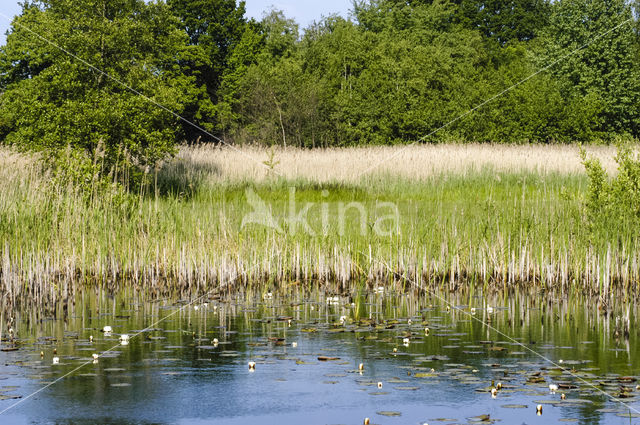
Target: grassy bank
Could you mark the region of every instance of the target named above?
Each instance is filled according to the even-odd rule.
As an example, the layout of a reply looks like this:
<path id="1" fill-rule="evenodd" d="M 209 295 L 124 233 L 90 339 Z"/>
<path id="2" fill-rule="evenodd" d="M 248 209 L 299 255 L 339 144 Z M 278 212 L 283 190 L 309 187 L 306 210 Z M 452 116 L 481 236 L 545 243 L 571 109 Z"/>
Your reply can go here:
<path id="1" fill-rule="evenodd" d="M 35 159 L 4 150 L 0 155 L 0 287 L 5 296 L 15 299 L 22 295 L 52 299 L 69 294 L 77 284 L 97 281 L 108 286 L 125 282 L 151 291 L 175 288 L 205 289 L 240 274 L 242 285 L 260 285 L 263 289 L 292 282 L 332 282 L 332 291 L 348 290 L 352 285 L 409 284 L 398 276 L 406 275 L 421 285 L 435 285 L 453 290 L 469 283 L 503 288 L 524 283 L 550 289 L 573 288 L 604 296 L 616 288 L 632 294 L 639 277 L 637 236 L 595 240 L 585 229 L 583 202 L 588 181 L 581 167 L 576 147 L 516 147 L 468 145 L 423 147 L 392 151 L 388 148 L 323 152 L 295 150 L 269 152 L 250 148 L 240 152 L 209 147 L 183 148 L 179 156 L 153 176 L 154 183 L 146 192 L 124 197 L 113 194 L 88 200 L 71 188 L 54 187 Z M 381 169 L 362 176 L 360 172 L 390 156 L 397 155 Z M 591 151 L 610 163 L 610 148 L 595 148 Z"/>

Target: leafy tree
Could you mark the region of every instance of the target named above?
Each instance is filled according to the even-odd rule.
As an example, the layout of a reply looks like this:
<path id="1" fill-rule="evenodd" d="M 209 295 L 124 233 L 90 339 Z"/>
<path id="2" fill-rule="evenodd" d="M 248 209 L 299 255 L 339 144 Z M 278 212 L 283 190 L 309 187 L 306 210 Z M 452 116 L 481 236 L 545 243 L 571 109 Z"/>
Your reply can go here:
<path id="1" fill-rule="evenodd" d="M 469 92 L 477 79 L 479 69 L 486 65 L 487 59 L 481 39 L 477 32 L 465 29 L 451 20 L 456 8 L 450 3 L 439 2 L 395 9 L 380 16 L 381 21 L 373 24 L 375 31 L 359 29 L 363 34 L 344 43 L 349 61 L 344 63 L 345 84 L 341 84 L 336 97 L 337 115 L 342 118 L 337 124 L 340 133 L 346 134 L 348 144 L 363 143 L 390 143 L 417 140 L 428 132 L 445 124 L 470 106 Z M 338 50 L 332 61 L 335 65 L 344 53 Z M 334 76 L 343 67 L 333 70 Z"/>
<path id="2" fill-rule="evenodd" d="M 597 122 L 600 105 L 597 99 L 590 96 L 567 96 L 562 93 L 563 86 L 554 76 L 547 73 L 540 73 L 520 84 L 519 83 L 533 75 L 539 68 L 534 59 L 534 51 L 529 44 L 519 43 L 504 47 L 491 55 L 491 65 L 482 70 L 482 75 L 475 87 L 477 91 L 469 94 L 473 99 L 473 105 L 479 105 L 485 103 L 487 99 L 493 99 L 456 124 L 455 127 L 463 140 L 485 141 L 513 143 L 534 142 L 571 142 L 577 140 L 591 140 L 599 136 L 592 131 L 593 123 Z"/>
<path id="3" fill-rule="evenodd" d="M 637 137 L 640 133 L 640 71 L 637 59 L 637 46 L 632 23 L 628 22 L 614 30 L 615 27 L 632 18 L 631 9 L 624 0 L 594 0 L 586 2 L 581 0 L 561 0 L 555 4 L 548 32 L 548 52 L 544 62 L 549 62 L 586 45 L 592 43 L 587 47 L 557 64 L 552 71 L 557 80 L 563 84 L 563 92 L 566 97 L 578 97 L 589 98 L 598 103 L 600 111 L 593 125 L 593 131 L 597 132 L 603 137 L 610 137 L 616 134 L 630 134 Z"/>
<path id="4" fill-rule="evenodd" d="M 619 134 L 639 135 L 640 125 L 639 37 L 633 25 L 610 32 L 587 49 L 562 61 L 549 72 L 527 79 L 539 69 L 632 16 L 624 0 L 561 0 L 552 4 L 547 0 L 370 0 L 354 2 L 354 21 L 331 15 L 307 28 L 301 37 L 297 23 L 275 9 L 260 22 L 244 19 L 244 3 L 233 0 L 170 0 L 148 3 L 143 0 L 44 0 L 26 3 L 6 46 L 0 50 L 0 108 L 0 137 L 9 143 L 52 150 L 58 156 L 85 158 L 85 169 L 113 171 L 151 165 L 170 152 L 176 137 L 210 139 L 186 123 L 176 131 L 177 119 L 32 34 L 19 24 L 29 27 L 199 125 L 238 142 L 308 146 L 403 143 L 418 140 L 435 129 L 442 129 L 427 141 L 452 140 L 510 142 L 593 140 Z M 481 108 L 457 121 L 451 121 L 480 104 Z M 525 79 L 526 83 L 502 92 Z M 67 156 L 67 145 L 75 149 Z"/>
<path id="5" fill-rule="evenodd" d="M 371 0 L 354 3 L 355 23 L 339 17 L 328 17 L 306 29 L 303 37 L 298 39 L 297 25 L 278 11 L 268 15 L 245 44 L 247 48 L 237 72 L 229 72 L 226 108 L 231 133 L 237 140 L 309 146 L 400 143 L 418 140 L 435 129 L 441 129 L 428 141 L 451 140 L 513 142 L 594 140 L 605 137 L 620 116 L 606 111 L 637 97 L 640 89 L 632 79 L 639 56 L 628 50 L 629 42 L 614 44 L 619 60 L 609 67 L 628 71 L 616 73 L 619 87 L 606 93 L 602 79 L 590 78 L 581 90 L 578 80 L 567 77 L 560 72 L 541 73 L 530 79 L 531 75 L 567 51 L 560 49 L 549 55 L 553 29 L 549 29 L 551 5 L 547 2 L 523 1 L 483 1 Z M 628 119 L 620 124 L 615 132 L 625 129 L 630 133 L 639 120 L 633 119 L 634 103 L 630 101 L 625 109 Z M 626 90 L 621 104 L 611 94 L 621 88 Z M 483 105 L 460 121 L 450 122 L 478 105 Z M 603 19 L 600 12 L 592 18 Z"/>
<path id="6" fill-rule="evenodd" d="M 613 178 L 610 178 L 598 159 L 588 157 L 585 151 L 581 149 L 581 155 L 589 180 L 587 198 L 585 203 L 588 227 L 594 240 L 608 243 L 629 244 L 628 235 L 636 234 L 640 223 L 640 156 L 627 145 L 619 142 L 616 160 L 618 167 L 617 172 Z"/>
<path id="7" fill-rule="evenodd" d="M 264 54 L 261 59 L 271 61 L 283 57 L 289 57 L 296 53 L 297 43 L 299 39 L 299 28 L 295 20 L 286 17 L 283 11 L 277 10 L 273 10 L 263 18 L 261 23 L 265 36 L 265 47 Z"/>
<path id="8" fill-rule="evenodd" d="M 171 113 L 153 104 L 158 103 L 177 113 L 190 101 L 191 80 L 181 74 L 176 64 L 186 46 L 185 36 L 177 28 L 176 21 L 164 3 L 139 0 L 42 0 L 24 4 L 22 14 L 14 19 L 7 43 L 0 52 L 0 86 L 4 91 L 0 101 L 0 138 L 6 143 L 26 149 L 45 150 L 55 163 L 67 163 L 70 155 L 78 160 L 72 166 L 86 170 L 89 176 L 77 175 L 78 182 L 108 174 L 114 179 L 126 180 L 139 170 L 145 171 L 174 151 L 177 118 Z M 128 89 L 125 85 L 141 93 L 137 94 Z"/>
<path id="9" fill-rule="evenodd" d="M 450 2 L 455 6 L 452 21 L 460 23 L 468 29 L 479 30 L 486 39 L 496 41 L 502 45 L 515 41 L 529 41 L 538 36 L 548 23 L 551 7 L 551 3 L 547 0 L 454 0 Z M 440 3 L 447 3 L 440 0 L 373 0 L 371 1 L 356 1 L 354 5 L 355 14 L 359 22 L 369 29 L 378 31 L 381 22 L 395 15 L 409 15 L 426 5 L 436 5 Z"/>
<path id="10" fill-rule="evenodd" d="M 185 118 L 196 123 L 210 132 L 221 129 L 221 117 L 217 117 L 220 109 L 214 106 L 222 100 L 219 91 L 225 74 L 230 65 L 230 59 L 241 42 L 246 31 L 245 2 L 233 0 L 168 0 L 168 4 L 175 15 L 180 19 L 182 28 L 188 36 L 190 47 L 190 55 L 181 62 L 183 72 L 187 75 L 195 77 L 195 86 L 204 92 L 197 102 L 188 106 L 185 111 Z M 187 139 L 191 140 L 201 137 L 205 140 L 211 139 L 208 135 L 185 123 L 184 127 Z"/>
<path id="11" fill-rule="evenodd" d="M 484 37 L 495 40 L 502 45 L 515 41 L 528 41 L 534 39 L 545 28 L 548 23 L 551 7 L 550 2 L 546 0 L 461 0 L 460 9 L 461 20 L 466 23 L 469 28 L 476 28 L 480 30 Z"/>
<path id="12" fill-rule="evenodd" d="M 250 67 L 257 63 L 259 54 L 263 50 L 265 42 L 265 35 L 260 25 L 253 20 L 246 24 L 244 33 L 229 58 L 227 67 L 222 76 L 218 96 L 219 101 L 215 109 L 225 138 L 230 133 L 238 132 L 244 120 L 239 112 L 239 107 L 245 92 L 243 85 Z"/>
<path id="13" fill-rule="evenodd" d="M 312 119 L 309 115 L 309 110 L 314 110 L 315 101 L 310 91 L 310 77 L 303 72 L 300 51 L 298 26 L 293 19 L 287 19 L 282 11 L 273 10 L 252 30 L 246 32 L 242 41 L 243 49 L 237 49 L 232 56 L 234 67 L 230 67 L 222 91 L 229 95 L 230 104 L 228 110 L 240 122 L 234 126 L 236 139 L 251 141 L 258 140 L 268 144 L 296 145 L 305 146 L 308 139 L 313 146 L 315 137 L 307 131 L 308 123 Z"/>

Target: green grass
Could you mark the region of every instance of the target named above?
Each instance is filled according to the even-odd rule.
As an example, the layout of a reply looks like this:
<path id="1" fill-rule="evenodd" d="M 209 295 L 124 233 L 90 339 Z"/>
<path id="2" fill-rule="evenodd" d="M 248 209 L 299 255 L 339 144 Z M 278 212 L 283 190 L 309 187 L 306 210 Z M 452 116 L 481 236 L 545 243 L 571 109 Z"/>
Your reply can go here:
<path id="1" fill-rule="evenodd" d="M 370 176 L 355 184 L 330 183 L 322 185 L 304 180 L 288 181 L 275 178 L 264 182 L 227 182 L 207 183 L 196 171 L 185 169 L 158 176 L 158 185 L 136 195 L 108 194 L 88 200 L 70 188 L 50 188 L 46 176 L 28 169 L 8 176 L 0 188 L 0 286 L 14 298 L 24 294 L 51 294 L 83 283 L 128 284 L 148 290 L 207 289 L 239 274 L 243 284 L 268 286 L 290 282 L 337 282 L 347 289 L 363 283 L 408 285 L 397 277 L 405 275 L 419 284 L 454 289 L 470 284 L 501 288 L 524 284 L 551 290 L 571 287 L 590 293 L 604 294 L 614 287 L 630 291 L 638 280 L 637 237 L 633 235 L 616 244 L 606 240 L 593 240 L 585 228 L 584 200 L 588 183 L 585 175 L 518 173 L 498 174 L 487 168 L 464 175 L 444 174 L 427 180 L 415 181 L 388 176 Z M 282 232 L 253 224 L 242 227 L 243 216 L 252 210 L 247 201 L 247 188 L 253 190 L 271 210 Z M 316 234 L 294 231 L 287 219 L 291 189 L 295 187 L 296 213 L 311 202 L 307 221 Z M 376 234 L 376 221 L 391 210 L 378 208 L 380 202 L 391 202 L 398 207 L 399 224 L 387 235 Z M 368 215 L 361 232 L 359 211 L 348 208 L 343 228 L 335 215 L 350 202 L 360 203 Z"/>

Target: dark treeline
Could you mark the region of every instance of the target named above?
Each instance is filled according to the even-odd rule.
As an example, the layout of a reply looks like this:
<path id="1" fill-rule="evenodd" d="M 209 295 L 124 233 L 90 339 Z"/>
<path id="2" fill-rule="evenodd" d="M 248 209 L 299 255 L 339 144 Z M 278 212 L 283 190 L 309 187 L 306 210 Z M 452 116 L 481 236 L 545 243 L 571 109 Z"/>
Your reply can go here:
<path id="1" fill-rule="evenodd" d="M 329 16 L 303 30 L 280 11 L 271 11 L 259 22 L 245 18 L 244 3 L 233 0 L 174 0 L 147 2 L 140 0 L 42 0 L 25 2 L 22 14 L 15 18 L 5 46 L 0 46 L 0 139 L 9 144 L 41 148 L 88 156 L 84 166 L 112 170 L 124 161 L 140 166 L 150 165 L 171 151 L 177 140 L 212 141 L 212 134 L 228 142 L 309 147 L 404 143 L 412 141 L 546 142 L 595 141 L 640 135 L 640 46 L 634 5 L 621 0 L 380 0 L 354 1 L 351 18 Z M 162 109 L 125 87 L 123 83 L 168 109 Z M 205 129 L 206 133 L 180 120 L 170 110 Z M 504 90 L 544 69 L 512 90 Z M 451 120 L 477 107 L 473 112 L 448 125 Z M 430 137 L 423 137 L 446 125 Z"/>
<path id="2" fill-rule="evenodd" d="M 300 32 L 297 24 L 275 10 L 258 23 L 246 22 L 242 33 L 238 35 L 214 86 L 217 116 L 213 122 L 217 131 L 233 141 L 310 147 L 400 143 L 418 140 L 539 70 L 561 59 L 557 64 L 428 138 L 428 141 L 557 142 L 608 140 L 617 136 L 637 136 L 640 129 L 640 81 L 637 31 L 633 20 L 614 30 L 615 26 L 633 18 L 633 7 L 621 0 L 565 0 L 551 3 L 544 0 L 460 0 L 450 1 L 407 0 L 376 0 L 355 2 L 351 21 L 333 15 Z M 566 58 L 561 58 L 590 42 L 594 43 Z M 181 17 L 189 29 L 189 18 Z"/>

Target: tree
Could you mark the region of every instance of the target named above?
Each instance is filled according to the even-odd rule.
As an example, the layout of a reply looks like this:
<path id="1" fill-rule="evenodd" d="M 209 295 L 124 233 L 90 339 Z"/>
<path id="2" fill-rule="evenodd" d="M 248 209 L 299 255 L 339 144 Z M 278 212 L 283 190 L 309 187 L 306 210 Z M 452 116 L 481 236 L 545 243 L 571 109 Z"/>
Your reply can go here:
<path id="1" fill-rule="evenodd" d="M 594 129 L 603 137 L 610 137 L 615 134 L 630 134 L 637 137 L 640 133 L 640 71 L 637 59 L 637 44 L 632 22 L 625 22 L 633 17 L 631 9 L 624 0 L 594 0 L 586 2 L 581 0 L 561 0 L 555 4 L 547 36 L 547 53 L 545 62 L 550 62 L 588 44 L 590 45 L 562 61 L 552 68 L 553 75 L 564 84 L 564 96 L 571 97 L 589 98 L 600 105 L 599 119 L 593 123 Z"/>
<path id="2" fill-rule="evenodd" d="M 460 23 L 468 29 L 479 30 L 486 39 L 497 41 L 501 46 L 516 41 L 529 41 L 538 36 L 548 23 L 551 6 L 550 0 L 454 0 L 450 3 L 455 6 L 452 21 Z M 391 16 L 401 14 L 407 15 L 426 5 L 442 4 L 448 2 L 440 0 L 373 0 L 369 1 L 355 1 L 354 10 L 359 22 L 374 30 L 379 27 L 379 21 L 387 19 Z"/>
<path id="3" fill-rule="evenodd" d="M 228 60 L 228 64 L 222 76 L 219 90 L 218 91 L 218 102 L 215 107 L 217 116 L 224 135 L 231 132 L 237 132 L 242 122 L 242 118 L 238 112 L 244 93 L 243 83 L 251 66 L 256 64 L 258 60 L 258 56 L 263 49 L 265 44 L 265 35 L 260 25 L 255 20 L 251 20 L 246 24 L 244 32 L 240 40 L 234 49 Z"/>
<path id="4" fill-rule="evenodd" d="M 313 146 L 313 134 L 307 131 L 309 124 L 313 122 L 309 111 L 313 111 L 315 104 L 309 78 L 303 71 L 300 53 L 298 25 L 291 19 L 287 18 L 281 10 L 271 10 L 259 24 L 251 23 L 230 59 L 230 64 L 224 76 L 221 91 L 224 95 L 224 103 L 217 106 L 226 108 L 226 115 L 237 121 L 230 128 L 234 133 L 236 140 L 259 141 L 266 144 L 297 145 L 305 145 L 308 139 Z"/>
<path id="5" fill-rule="evenodd" d="M 185 118 L 198 124 L 210 132 L 222 129 L 221 118 L 217 115 L 219 108 L 214 107 L 222 100 L 219 91 L 223 77 L 229 65 L 230 58 L 243 37 L 247 24 L 244 17 L 245 11 L 245 2 L 233 0 L 168 0 L 168 4 L 175 15 L 180 19 L 181 27 L 188 36 L 190 47 L 190 57 L 185 57 L 181 63 L 184 74 L 195 77 L 195 86 L 204 92 L 197 103 L 190 105 L 185 109 Z M 191 140 L 201 137 L 205 140 L 209 140 L 210 136 L 186 124 L 184 128 L 187 139 Z"/>
<path id="6" fill-rule="evenodd" d="M 431 131 L 442 126 L 472 106 L 470 94 L 488 60 L 481 38 L 477 31 L 469 30 L 453 20 L 457 9 L 451 2 L 438 2 L 399 6 L 388 9 L 380 9 L 382 13 L 367 16 L 364 33 L 359 39 L 362 44 L 353 48 L 349 44 L 349 58 L 361 58 L 358 62 L 349 64 L 349 83 L 346 90 L 340 90 L 337 97 L 339 102 L 340 130 L 350 138 L 349 143 L 389 143 L 415 141 Z M 451 136 L 443 132 L 436 135 L 440 139 Z M 386 2 L 377 2 L 378 7 Z M 365 30 L 368 26 L 376 30 Z"/>
<path id="7" fill-rule="evenodd" d="M 554 76 L 547 73 L 541 73 L 514 88 L 513 85 L 526 79 L 538 71 L 531 46 L 521 43 L 512 45 L 503 47 L 493 54 L 491 65 L 483 69 L 481 77 L 475 87 L 477 91 L 467 94 L 473 99 L 472 105 L 479 105 L 506 89 L 510 89 L 456 123 L 455 127 L 463 140 L 515 143 L 532 142 L 571 142 L 575 140 L 592 140 L 595 136 L 592 130 L 593 120 L 597 118 L 598 106 L 588 98 L 565 97 L 562 93 L 562 86 Z"/>
<path id="8" fill-rule="evenodd" d="M 7 43 L 0 52 L 0 86 L 4 91 L 0 101 L 0 141 L 26 149 L 45 150 L 54 162 L 63 163 L 71 155 L 79 162 L 73 166 L 85 170 L 93 176 L 110 174 L 114 179 L 129 176 L 137 170 L 147 170 L 159 161 L 174 152 L 177 118 L 167 110 L 158 107 L 155 102 L 179 114 L 186 103 L 190 102 L 192 80 L 180 74 L 177 63 L 186 46 L 186 41 L 169 9 L 161 2 L 146 3 L 142 0 L 41 0 L 24 4 L 22 13 L 14 19 Z M 124 85 L 142 93 L 136 94 Z"/>
<path id="9" fill-rule="evenodd" d="M 299 28 L 295 20 L 287 18 L 282 10 L 273 10 L 265 15 L 261 23 L 265 34 L 265 47 L 263 59 L 268 60 L 274 60 L 283 57 L 288 57 L 292 55 L 296 52 L 297 43 L 299 39 Z"/>
<path id="10" fill-rule="evenodd" d="M 461 20 L 471 29 L 477 28 L 486 38 L 494 40 L 503 45 L 516 41 L 528 41 L 536 38 L 548 23 L 550 11 L 550 1 L 544 0 L 460 0 L 460 10 Z"/>

